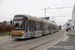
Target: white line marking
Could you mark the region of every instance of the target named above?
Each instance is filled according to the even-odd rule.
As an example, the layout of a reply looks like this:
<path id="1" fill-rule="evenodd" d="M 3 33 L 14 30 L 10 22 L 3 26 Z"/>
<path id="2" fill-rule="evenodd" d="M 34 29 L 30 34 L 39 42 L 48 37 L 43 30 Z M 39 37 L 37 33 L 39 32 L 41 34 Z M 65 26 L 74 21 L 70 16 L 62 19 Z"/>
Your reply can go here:
<path id="1" fill-rule="evenodd" d="M 61 39 L 55 43 L 44 49 L 45 50 L 46 50 L 56 44 L 62 40 L 66 37 L 66 33 L 65 36 Z"/>
<path id="2" fill-rule="evenodd" d="M 68 41 L 69 40 L 69 36 L 67 36 L 61 41 Z"/>

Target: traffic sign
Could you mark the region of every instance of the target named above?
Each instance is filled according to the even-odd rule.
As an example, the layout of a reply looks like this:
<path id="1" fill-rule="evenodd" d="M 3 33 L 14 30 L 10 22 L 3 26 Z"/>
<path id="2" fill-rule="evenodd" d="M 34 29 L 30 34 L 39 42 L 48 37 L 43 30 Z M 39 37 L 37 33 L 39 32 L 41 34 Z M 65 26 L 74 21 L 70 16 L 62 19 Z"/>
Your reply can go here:
<path id="1" fill-rule="evenodd" d="M 68 24 L 67 22 L 67 26 L 70 26 L 69 22 Z"/>

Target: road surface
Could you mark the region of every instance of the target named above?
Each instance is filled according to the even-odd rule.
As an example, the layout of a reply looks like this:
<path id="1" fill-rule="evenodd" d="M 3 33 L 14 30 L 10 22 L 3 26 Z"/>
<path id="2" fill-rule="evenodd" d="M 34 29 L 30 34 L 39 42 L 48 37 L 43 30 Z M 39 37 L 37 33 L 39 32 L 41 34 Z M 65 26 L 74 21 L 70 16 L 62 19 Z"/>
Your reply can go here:
<path id="1" fill-rule="evenodd" d="M 16 39 L 7 40 L 7 39 L 0 41 L 0 50 L 43 50 L 49 46 L 55 43 L 60 40 L 64 37 L 65 37 L 65 32 L 63 31 L 59 31 L 59 32 L 51 34 L 37 38 L 26 39 L 22 40 L 14 40 Z"/>

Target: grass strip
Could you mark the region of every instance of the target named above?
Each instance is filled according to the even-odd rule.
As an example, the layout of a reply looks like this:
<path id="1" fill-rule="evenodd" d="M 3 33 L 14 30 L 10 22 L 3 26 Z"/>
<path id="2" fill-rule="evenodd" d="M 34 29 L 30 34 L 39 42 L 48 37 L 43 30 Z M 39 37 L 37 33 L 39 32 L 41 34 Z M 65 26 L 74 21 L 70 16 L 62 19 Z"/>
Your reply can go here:
<path id="1" fill-rule="evenodd" d="M 6 33 L 0 34 L 0 37 L 7 36 L 8 36 L 10 32 Z"/>
<path id="2" fill-rule="evenodd" d="M 75 36 L 75 35 L 71 34 L 66 34 L 69 36 Z"/>

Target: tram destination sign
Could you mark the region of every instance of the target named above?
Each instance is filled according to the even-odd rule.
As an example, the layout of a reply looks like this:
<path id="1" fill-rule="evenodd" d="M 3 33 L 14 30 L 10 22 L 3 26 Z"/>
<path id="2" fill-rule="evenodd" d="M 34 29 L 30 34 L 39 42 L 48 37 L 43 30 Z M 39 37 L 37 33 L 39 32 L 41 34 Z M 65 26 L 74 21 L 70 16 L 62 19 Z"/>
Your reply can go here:
<path id="1" fill-rule="evenodd" d="M 14 19 L 22 19 L 22 17 L 14 17 Z"/>

